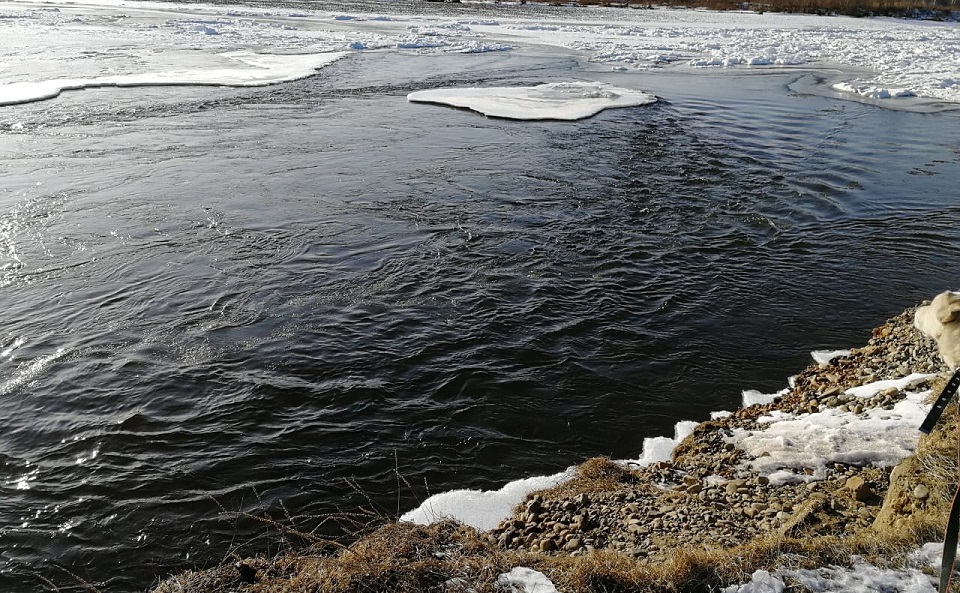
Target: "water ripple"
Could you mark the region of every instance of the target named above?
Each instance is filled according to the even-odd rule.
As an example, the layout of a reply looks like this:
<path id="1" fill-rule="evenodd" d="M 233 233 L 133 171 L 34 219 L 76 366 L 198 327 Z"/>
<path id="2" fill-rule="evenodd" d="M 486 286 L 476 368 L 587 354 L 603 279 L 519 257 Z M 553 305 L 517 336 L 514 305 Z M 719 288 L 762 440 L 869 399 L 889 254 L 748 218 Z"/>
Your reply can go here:
<path id="1" fill-rule="evenodd" d="M 52 557 L 117 590 L 142 590 L 160 572 L 218 561 L 242 542 L 266 546 L 263 526 L 242 513 L 266 511 L 282 517 L 281 502 L 303 521 L 374 502 L 386 514 L 406 510 L 429 493 L 456 487 L 490 487 L 523 474 L 550 473 L 590 456 L 635 457 L 645 437 L 672 433 L 672 423 L 737 405 L 742 388 L 778 389 L 815 348 L 861 344 L 868 327 L 943 287 L 942 271 L 958 249 L 956 189 L 960 174 L 958 142 L 939 119 L 781 92 L 792 75 L 711 80 L 710 93 L 677 74 L 662 82 L 667 99 L 646 109 L 612 111 L 576 124 L 508 122 L 405 102 L 405 85 L 368 85 L 347 74 L 356 92 L 331 94 L 319 77 L 264 90 L 202 90 L 202 97 L 152 105 L 136 117 L 95 93 L 85 115 L 55 135 L 30 127 L 36 164 L 0 170 L 4 183 L 19 190 L 0 205 L 0 324 L 0 407 L 7 427 L 0 438 L 1 529 L 0 590 Z M 460 78 L 480 82 L 510 78 L 502 63 L 483 67 Z M 538 76 L 570 76 L 565 62 L 538 69 Z M 74 134 L 84 145 L 64 154 L 61 133 Z M 884 137 L 889 129 L 912 130 L 907 139 Z"/>

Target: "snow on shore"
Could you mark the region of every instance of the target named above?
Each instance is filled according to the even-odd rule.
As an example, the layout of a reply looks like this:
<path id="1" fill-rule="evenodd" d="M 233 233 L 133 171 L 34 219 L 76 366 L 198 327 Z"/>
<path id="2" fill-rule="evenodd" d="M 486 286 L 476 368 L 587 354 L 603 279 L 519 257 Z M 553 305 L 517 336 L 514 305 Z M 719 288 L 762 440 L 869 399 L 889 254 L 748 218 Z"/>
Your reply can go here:
<path id="1" fill-rule="evenodd" d="M 955 23 L 794 15 L 671 10 L 547 9 L 527 13 L 518 6 L 500 8 L 495 19 L 458 18 L 426 15 L 349 14 L 230 6 L 184 5 L 116 0 L 87 0 L 83 2 L 38 2 L 11 0 L 0 7 L 0 105 L 49 98 L 63 89 L 102 85 L 191 84 L 270 84 L 308 75 L 325 62 L 304 55 L 342 52 L 381 51 L 438 54 L 515 51 L 548 46 L 611 69 L 627 71 L 669 67 L 699 70 L 803 66 L 839 68 L 847 72 L 832 86 L 838 93 L 887 101 L 916 96 L 960 104 L 960 36 Z M 224 53 L 237 51 L 255 52 L 271 62 L 270 67 L 223 68 Z"/>
<path id="2" fill-rule="evenodd" d="M 839 463 L 860 466 L 892 467 L 915 452 L 919 435 L 918 428 L 929 410 L 929 405 L 923 403 L 930 391 L 911 392 L 891 410 L 880 408 L 866 410 L 860 414 L 835 408 L 800 415 L 778 412 L 758 419 L 765 426 L 760 430 L 734 429 L 730 441 L 754 460 L 747 463 L 749 470 L 769 478 L 771 484 L 778 485 L 794 482 L 808 482 L 825 479 L 828 465 Z M 850 396 L 861 397 L 850 392 L 876 393 L 895 385 L 893 381 L 880 381 L 847 391 Z M 917 379 L 912 375 L 909 381 L 899 381 L 897 385 L 908 386 Z"/>
<path id="3" fill-rule="evenodd" d="M 431 496 L 418 507 L 404 514 L 400 520 L 421 524 L 428 524 L 449 518 L 453 518 L 482 530 L 494 529 L 502 520 L 511 515 L 513 508 L 530 492 L 550 488 L 573 477 L 574 467 L 564 471 L 550 476 L 538 476 L 512 481 L 496 491 L 483 491 L 471 489 L 455 490 L 441 493 Z"/>

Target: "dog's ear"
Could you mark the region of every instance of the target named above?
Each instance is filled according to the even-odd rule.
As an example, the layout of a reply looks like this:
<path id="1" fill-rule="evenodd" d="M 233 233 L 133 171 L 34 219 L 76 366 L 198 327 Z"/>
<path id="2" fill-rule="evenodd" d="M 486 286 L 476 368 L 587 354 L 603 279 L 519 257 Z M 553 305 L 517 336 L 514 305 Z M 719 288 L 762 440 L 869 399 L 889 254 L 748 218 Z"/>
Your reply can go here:
<path id="1" fill-rule="evenodd" d="M 954 300 L 941 312 L 939 319 L 941 323 L 946 324 L 955 322 L 960 316 L 960 300 Z"/>

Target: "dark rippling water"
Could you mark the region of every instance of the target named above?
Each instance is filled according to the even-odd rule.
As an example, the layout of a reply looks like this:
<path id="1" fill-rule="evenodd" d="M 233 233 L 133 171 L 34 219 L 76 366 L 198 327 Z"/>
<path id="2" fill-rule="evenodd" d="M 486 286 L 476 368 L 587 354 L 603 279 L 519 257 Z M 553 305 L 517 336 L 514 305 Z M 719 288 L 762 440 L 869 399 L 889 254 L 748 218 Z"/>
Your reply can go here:
<path id="1" fill-rule="evenodd" d="M 456 487 L 496 488 L 512 478 L 558 471 L 590 456 L 637 457 L 645 437 L 671 434 L 674 422 L 737 407 L 742 389 L 776 390 L 804 365 L 812 348 L 859 346 L 883 319 L 958 281 L 960 150 L 957 115 L 898 112 L 787 89 L 802 73 L 659 75 L 583 74 L 569 60 L 501 55 L 416 57 L 379 55 L 349 58 L 304 81 L 258 90 L 175 88 L 67 93 L 57 100 L 0 110 L 0 495 L 0 591 L 41 590 L 41 576 L 70 585 L 58 564 L 107 591 L 141 591 L 169 572 L 216 563 L 231 553 L 275 552 L 277 532 L 233 512 L 320 516 L 374 502 L 387 515 L 410 510 L 426 494 Z M 571 78 L 599 78 L 652 91 L 664 100 L 650 107 L 616 110 L 576 123 L 512 122 L 404 100 L 407 92 L 440 84 L 521 84 Z"/>

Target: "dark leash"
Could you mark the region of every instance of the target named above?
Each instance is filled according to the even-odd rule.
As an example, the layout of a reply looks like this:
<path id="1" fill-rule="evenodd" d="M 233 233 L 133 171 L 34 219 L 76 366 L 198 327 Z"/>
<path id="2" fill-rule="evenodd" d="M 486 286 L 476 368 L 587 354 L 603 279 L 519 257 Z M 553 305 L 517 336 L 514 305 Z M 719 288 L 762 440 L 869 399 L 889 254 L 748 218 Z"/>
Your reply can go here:
<path id="1" fill-rule="evenodd" d="M 952 501 L 945 533 L 940 575 L 939 593 L 947 593 L 951 583 L 956 557 L 958 538 L 960 534 L 960 484 L 959 482 Z M 948 382 L 932 407 L 919 430 L 925 434 L 930 434 L 947 406 L 960 387 L 960 369 L 956 370 Z M 958 440 L 958 461 L 960 461 L 960 440 Z"/>

